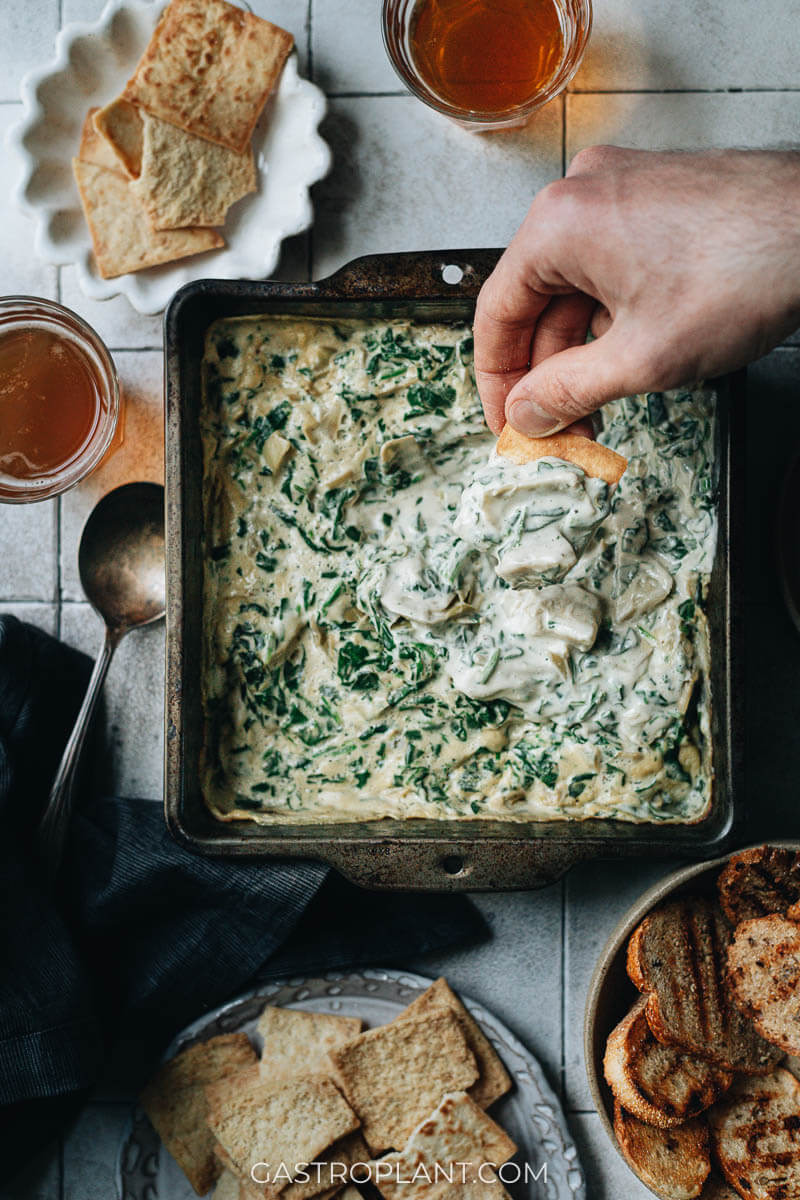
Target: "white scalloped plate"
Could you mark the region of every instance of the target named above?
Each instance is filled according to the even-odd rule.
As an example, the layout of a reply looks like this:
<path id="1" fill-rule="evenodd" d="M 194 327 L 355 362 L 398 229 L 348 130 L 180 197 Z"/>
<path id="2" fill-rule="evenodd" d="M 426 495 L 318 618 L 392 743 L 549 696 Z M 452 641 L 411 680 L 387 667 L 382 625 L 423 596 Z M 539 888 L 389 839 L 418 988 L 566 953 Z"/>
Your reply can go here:
<path id="1" fill-rule="evenodd" d="M 137 311 L 148 314 L 161 312 L 179 286 L 202 277 L 254 279 L 268 277 L 277 264 L 282 239 L 307 230 L 313 220 L 309 188 L 330 169 L 330 150 L 317 131 L 327 105 L 323 91 L 299 76 L 296 52 L 288 60 L 275 96 L 269 101 L 256 128 L 253 141 L 259 173 L 259 190 L 230 209 L 224 230 L 227 247 L 211 253 L 104 281 L 95 269 L 90 240 L 71 169 L 71 159 L 76 153 L 87 108 L 104 104 L 120 92 L 132 74 L 164 6 L 162 0 L 110 0 L 95 24 L 77 23 L 65 27 L 56 38 L 56 61 L 25 76 L 21 87 L 26 116 L 9 132 L 9 143 L 21 160 L 16 196 L 21 209 L 36 221 L 35 252 L 45 263 L 76 264 L 81 290 L 96 301 L 124 293 Z"/>
<path id="2" fill-rule="evenodd" d="M 503 1060 L 513 1080 L 513 1090 L 492 1109 L 492 1115 L 510 1134 L 520 1149 L 505 1173 L 505 1184 L 513 1200 L 586 1200 L 585 1183 L 574 1143 L 558 1101 L 535 1058 L 494 1015 L 477 1003 L 462 995 L 463 1002 Z M 331 972 L 316 978 L 264 984 L 196 1020 L 174 1039 L 163 1056 L 165 1060 L 190 1045 L 224 1033 L 245 1032 L 257 1043 L 256 1023 L 265 1004 L 362 1018 L 370 1029 L 393 1019 L 433 981 L 411 972 L 377 968 L 346 972 Z M 163 1146 L 142 1110 L 136 1107 L 122 1136 L 117 1164 L 117 1193 L 119 1200 L 192 1200 L 194 1194 L 183 1173 Z"/>

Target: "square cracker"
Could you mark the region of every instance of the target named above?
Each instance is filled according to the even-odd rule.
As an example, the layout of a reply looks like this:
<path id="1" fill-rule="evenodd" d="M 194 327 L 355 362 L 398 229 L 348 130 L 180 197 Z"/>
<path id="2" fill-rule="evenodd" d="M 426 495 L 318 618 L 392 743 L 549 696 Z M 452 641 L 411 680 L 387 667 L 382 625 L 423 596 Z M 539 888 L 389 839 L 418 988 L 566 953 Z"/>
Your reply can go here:
<path id="1" fill-rule="evenodd" d="M 357 1163 L 364 1164 L 369 1162 L 369 1151 L 360 1133 L 356 1131 L 335 1142 L 307 1168 L 308 1180 L 303 1182 L 298 1178 L 287 1185 L 284 1181 L 276 1181 L 275 1185 L 259 1184 L 250 1177 L 239 1177 L 237 1166 L 218 1142 L 215 1147 L 215 1154 L 224 1168 L 223 1177 L 227 1175 L 234 1179 L 239 1187 L 238 1200 L 269 1200 L 278 1196 L 283 1200 L 329 1200 L 341 1190 L 344 1185 L 342 1178 L 343 1170 Z M 226 1179 L 225 1186 L 229 1190 L 232 1184 Z M 232 1200 L 237 1200 L 237 1195 L 233 1194 Z"/>
<path id="2" fill-rule="evenodd" d="M 240 153 L 189 133 L 145 112 L 143 116 L 143 146 L 139 175 L 131 187 L 146 211 L 150 225 L 155 230 L 222 225 L 229 207 L 242 197 L 256 190 L 256 170 L 251 146 Z"/>
<path id="3" fill-rule="evenodd" d="M 92 239 L 96 263 L 101 276 L 107 279 L 219 248 L 225 244 L 224 239 L 213 229 L 196 228 L 157 232 L 151 230 L 145 212 L 132 192 L 130 182 L 119 172 L 74 158 L 73 168 L 85 215 Z"/>
<path id="4" fill-rule="evenodd" d="M 122 97 L 118 97 L 101 109 L 94 111 L 94 127 L 98 135 L 105 140 L 116 160 L 116 169 L 121 170 L 131 179 L 137 178 L 141 172 L 144 134 L 142 117 L 137 107 Z"/>
<path id="5" fill-rule="evenodd" d="M 172 0 L 161 17 L 148 46 L 124 92 L 125 98 L 180 128 L 241 153 L 246 148 L 264 104 L 277 85 L 286 59 L 293 46 L 292 34 L 223 0 Z"/>
<path id="6" fill-rule="evenodd" d="M 270 1079 L 317 1071 L 324 1073 L 329 1070 L 328 1051 L 353 1039 L 361 1032 L 364 1023 L 358 1018 L 343 1017 L 333 1014 L 307 1012 L 267 1006 L 259 1018 L 257 1029 L 263 1040 L 260 1068 L 263 1077 Z"/>
<path id="7" fill-rule="evenodd" d="M 540 438 L 527 437 L 506 424 L 499 437 L 497 444 L 497 453 L 518 465 L 544 457 L 554 457 L 579 465 L 589 477 L 603 478 L 610 486 L 618 483 L 628 464 L 626 459 L 613 450 L 589 438 L 569 433 L 559 433 Z"/>
<path id="8" fill-rule="evenodd" d="M 445 1097 L 433 1113 L 417 1126 L 402 1151 L 386 1156 L 372 1167 L 382 1173 L 378 1181 L 381 1192 L 389 1200 L 436 1200 L 448 1196 L 461 1196 L 467 1178 L 475 1183 L 476 1195 L 480 1196 L 481 1175 L 487 1175 L 486 1167 L 499 1167 L 513 1156 L 517 1147 L 504 1131 L 465 1093 L 455 1093 Z M 504 1189 L 492 1191 L 493 1183 L 486 1181 L 487 1195 L 504 1195 Z M 436 1166 L 452 1172 L 453 1182 L 445 1175 L 437 1178 Z"/>
<path id="9" fill-rule="evenodd" d="M 214 1139 L 206 1124 L 207 1110 L 206 1085 L 223 1078 L 235 1078 L 242 1082 L 249 1077 L 256 1078 L 256 1055 L 245 1034 L 231 1034 L 214 1038 L 183 1051 L 159 1069 L 139 1096 L 142 1106 L 166 1148 L 180 1165 L 198 1195 L 205 1195 L 221 1171 L 214 1152 Z"/>
<path id="10" fill-rule="evenodd" d="M 511 1089 L 512 1081 L 502 1062 L 486 1036 L 450 987 L 446 980 L 442 977 L 416 999 L 397 1017 L 397 1021 L 427 1012 L 434 1008 L 446 1008 L 454 1012 L 462 1023 L 467 1043 L 475 1058 L 479 1071 L 479 1079 L 469 1090 L 469 1094 L 474 1101 L 483 1108 L 487 1108 Z"/>
<path id="11" fill-rule="evenodd" d="M 478 1072 L 474 1056 L 467 1043 L 462 1024 L 451 1010 L 434 1008 L 429 1012 L 372 1029 L 330 1053 L 336 1076 L 348 1100 L 361 1120 L 365 1139 L 374 1154 L 402 1146 L 419 1121 L 437 1106 L 446 1093 L 466 1089 L 477 1080 Z"/>
<path id="12" fill-rule="evenodd" d="M 95 116 L 100 111 L 97 107 L 89 109 L 82 128 L 80 144 L 77 157 L 80 161 L 120 172 L 120 164 L 113 150 L 106 140 L 97 132 L 94 120 Z"/>
<path id="13" fill-rule="evenodd" d="M 237 1081 L 222 1080 L 207 1089 L 209 1127 L 235 1171 L 243 1179 L 249 1179 L 252 1165 L 257 1162 L 286 1165 L 290 1169 L 296 1164 L 315 1161 L 326 1150 L 358 1127 L 358 1119 L 330 1078 L 320 1075 L 305 1075 L 268 1084 L 262 1080 L 248 1081 L 244 1087 Z M 275 1197 L 287 1186 L 284 1181 L 260 1188 L 263 1196 Z"/>

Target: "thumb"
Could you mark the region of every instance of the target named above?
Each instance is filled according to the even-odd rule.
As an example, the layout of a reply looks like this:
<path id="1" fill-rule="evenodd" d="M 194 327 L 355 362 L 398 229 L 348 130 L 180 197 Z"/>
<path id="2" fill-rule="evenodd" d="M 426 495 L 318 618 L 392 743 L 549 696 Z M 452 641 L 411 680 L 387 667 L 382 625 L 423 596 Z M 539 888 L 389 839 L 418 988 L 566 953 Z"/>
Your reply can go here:
<path id="1" fill-rule="evenodd" d="M 521 433 L 534 437 L 543 437 L 556 432 L 592 413 L 608 401 L 642 390 L 630 365 L 629 342 L 626 338 L 624 350 L 618 332 L 613 326 L 610 330 L 591 343 L 565 349 L 542 360 L 517 382 L 507 396 L 505 412 L 508 422 Z"/>

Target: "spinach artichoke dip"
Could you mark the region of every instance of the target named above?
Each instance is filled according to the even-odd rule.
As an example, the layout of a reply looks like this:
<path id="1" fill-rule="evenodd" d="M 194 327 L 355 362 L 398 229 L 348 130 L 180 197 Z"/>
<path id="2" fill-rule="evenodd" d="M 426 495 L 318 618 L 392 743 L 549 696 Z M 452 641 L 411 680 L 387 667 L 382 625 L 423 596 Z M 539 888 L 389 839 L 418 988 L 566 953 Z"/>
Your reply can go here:
<path id="1" fill-rule="evenodd" d="M 626 398 L 604 408 L 602 441 L 628 458 L 629 465 L 616 489 L 571 463 L 549 457 L 518 466 L 498 456 L 484 422 L 473 376 L 471 332 L 466 325 L 247 317 L 218 320 L 207 333 L 202 418 L 205 482 L 204 686 L 205 740 L 201 770 L 206 802 L 216 817 L 287 823 L 418 817 L 526 820 L 597 817 L 682 822 L 701 820 L 710 804 L 712 777 L 704 594 L 715 550 L 714 394 L 703 389 Z"/>

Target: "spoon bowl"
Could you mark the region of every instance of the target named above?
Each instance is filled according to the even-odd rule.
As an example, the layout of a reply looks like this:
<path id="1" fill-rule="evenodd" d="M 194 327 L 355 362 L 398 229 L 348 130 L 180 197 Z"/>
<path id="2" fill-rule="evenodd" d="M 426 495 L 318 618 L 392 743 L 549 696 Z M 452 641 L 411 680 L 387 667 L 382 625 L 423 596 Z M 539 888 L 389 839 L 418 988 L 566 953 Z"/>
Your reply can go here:
<path id="1" fill-rule="evenodd" d="M 156 483 L 140 482 L 123 485 L 100 499 L 84 526 L 79 551 L 79 572 L 85 595 L 106 625 L 103 647 L 95 665 L 84 699 L 55 778 L 38 831 L 39 856 L 50 883 L 54 882 L 61 863 L 81 754 L 112 655 L 122 637 L 133 629 L 163 618 L 166 606 L 164 488 Z"/>
<path id="2" fill-rule="evenodd" d="M 164 514 L 164 490 L 161 485 L 143 482 L 126 484 L 107 494 L 92 511 L 83 530 L 78 558 L 81 583 L 88 600 L 110 628 L 127 630 L 163 618 L 166 604 Z"/>

